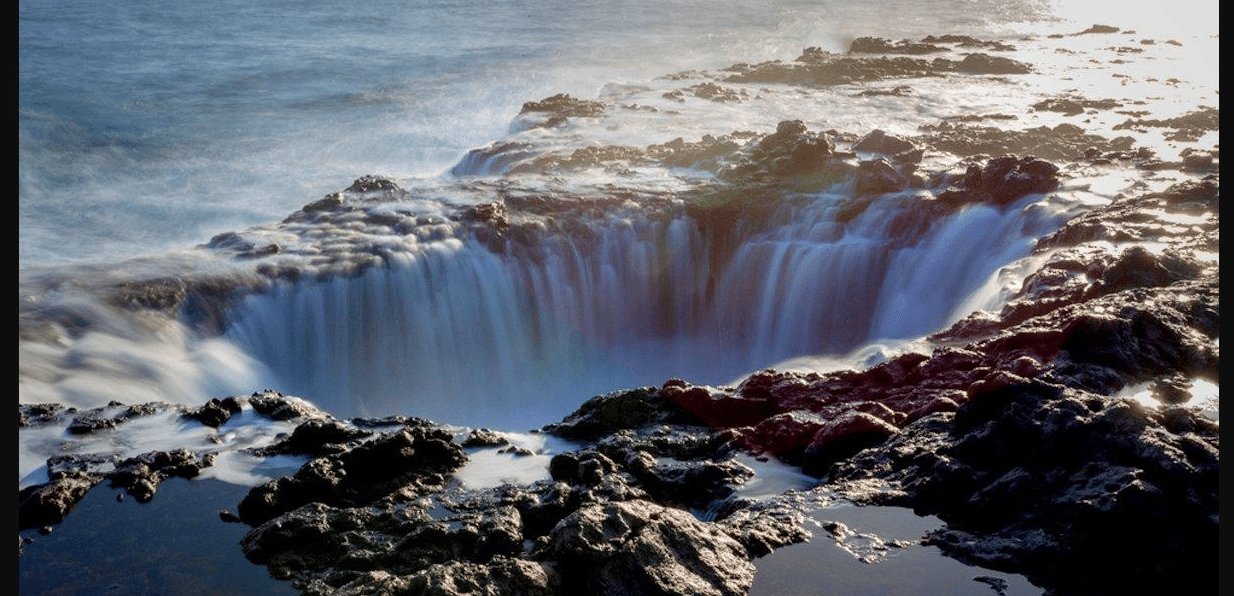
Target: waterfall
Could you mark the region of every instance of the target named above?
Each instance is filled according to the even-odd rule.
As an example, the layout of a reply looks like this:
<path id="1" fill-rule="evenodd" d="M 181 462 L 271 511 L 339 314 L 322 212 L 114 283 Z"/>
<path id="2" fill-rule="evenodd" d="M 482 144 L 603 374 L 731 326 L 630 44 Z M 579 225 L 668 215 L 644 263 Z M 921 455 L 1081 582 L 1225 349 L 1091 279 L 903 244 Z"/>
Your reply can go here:
<path id="1" fill-rule="evenodd" d="M 532 238 L 509 239 L 497 250 L 463 233 L 393 257 L 352 277 L 282 283 L 267 293 L 248 297 L 226 335 L 273 371 L 270 386 L 305 397 L 340 416 L 404 414 L 461 424 L 516 430 L 534 428 L 562 417 L 592 395 L 681 377 L 715 385 L 795 356 L 845 353 L 879 338 L 915 338 L 937 330 L 963 314 L 954 311 L 1004 266 L 1028 254 L 1034 237 L 1059 222 L 1032 206 L 1040 195 L 1003 209 L 978 205 L 926 220 L 920 191 L 883 195 L 858 216 L 842 222 L 837 213 L 849 197 L 828 193 L 791 197 L 760 223 L 732 222 L 744 235 L 730 252 L 715 251 L 716 234 L 688 216 L 648 217 L 626 214 L 575 220 L 544 228 Z"/>

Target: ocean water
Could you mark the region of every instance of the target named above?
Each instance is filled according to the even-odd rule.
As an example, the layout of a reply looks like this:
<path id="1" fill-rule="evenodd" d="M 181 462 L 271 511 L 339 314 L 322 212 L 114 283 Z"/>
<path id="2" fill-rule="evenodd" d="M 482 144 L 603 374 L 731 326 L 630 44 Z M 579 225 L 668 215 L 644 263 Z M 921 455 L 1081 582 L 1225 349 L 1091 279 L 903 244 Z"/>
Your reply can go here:
<path id="1" fill-rule="evenodd" d="M 593 98 L 604 84 L 638 81 L 684 70 L 791 57 L 811 44 L 841 51 L 853 35 L 915 36 L 953 30 L 983 33 L 1007 28 L 1006 17 L 1037 21 L 1049 16 L 1042 3 L 954 0 L 928 5 L 899 0 L 864 2 L 757 1 L 719 4 L 697 0 L 537 1 L 380 1 L 366 3 L 221 1 L 193 5 L 146 1 L 98 2 L 19 2 L 19 264 L 24 268 L 79 262 L 102 262 L 201 242 L 218 233 L 270 222 L 366 173 L 402 177 L 442 175 L 469 150 L 503 137 L 522 103 L 562 92 Z"/>
<path id="2" fill-rule="evenodd" d="M 755 230 L 729 263 L 709 262 L 710 242 L 689 220 L 653 226 L 637 210 L 586 223 L 599 243 L 562 233 L 546 259 L 485 251 L 447 222 L 378 268 L 323 284 L 281 284 L 239 301 L 222 333 L 203 333 L 185 322 L 122 313 L 97 300 L 103 290 L 134 280 L 222 272 L 237 265 L 195 248 L 228 231 L 285 241 L 279 222 L 302 206 L 369 174 L 387 176 L 416 191 L 416 201 L 390 209 L 430 220 L 469 200 L 467 184 L 500 179 L 494 171 L 462 168 L 470 151 L 507 139 L 534 143 L 543 151 L 599 144 L 645 145 L 741 130 L 771 131 L 779 120 L 801 118 L 814 130 L 914 132 L 918 125 L 969 112 L 1023 113 L 1040 96 L 1077 90 L 1098 98 L 1140 83 L 1163 116 L 1216 100 L 1216 1 L 1190 0 L 1173 4 L 1167 15 L 1156 3 L 953 0 L 925 3 L 900 0 L 711 2 L 676 0 L 325 3 L 283 1 L 186 3 L 67 1 L 19 3 L 19 400 L 85 406 L 153 400 L 187 403 L 269 387 L 300 395 L 341 416 L 399 413 L 522 430 L 553 421 L 592 394 L 679 377 L 716 384 L 788 359 L 858 359 L 900 348 L 977 308 L 995 306 L 1033 240 L 1085 204 L 1109 198 L 1126 186 L 1118 180 L 1105 192 L 1097 182 L 1004 213 L 973 209 L 922 231 L 908 247 L 886 243 L 899 197 L 886 197 L 867 217 L 838 232 L 830 211 L 844 196 L 822 193 L 810 205 L 786 204 L 770 229 Z M 736 104 L 675 105 L 674 118 L 629 113 L 547 134 L 519 124 L 520 105 L 558 93 L 617 103 L 667 106 L 665 75 L 719 69 L 734 63 L 792 59 L 809 45 L 842 52 L 856 35 L 900 39 L 952 33 L 1007 40 L 1080 30 L 1096 22 L 1137 30 L 1135 38 L 1183 39 L 1157 58 L 1124 66 L 1134 77 L 1089 76 L 1047 55 L 1027 55 L 1043 72 L 1023 88 L 1004 82 L 915 82 L 919 93 L 907 104 L 892 99 L 854 101 L 840 93 L 774 93 Z M 625 177 L 592 173 L 563 183 L 659 191 L 688 184 L 690 173 L 644 172 Z M 1176 75 L 1185 83 L 1165 93 L 1145 82 Z M 314 233 L 352 243 L 352 231 L 324 227 Z M 1149 135 L 1138 140 L 1166 152 L 1179 148 Z M 1097 49 L 1111 40 L 1075 40 L 1076 47 Z M 306 258 L 289 266 L 311 274 L 317 265 Z M 673 296 L 648 299 L 669 285 Z M 1109 131 L 1114 121 L 1085 124 Z"/>
<path id="3" fill-rule="evenodd" d="M 338 416 L 410 414 L 456 425 L 520 432 L 554 422 L 595 394 L 679 378 L 720 385 L 766 366 L 815 371 L 871 364 L 899 351 L 929 349 L 920 338 L 979 308 L 995 308 L 1032 268 L 1031 243 L 1073 214 L 1127 192 L 1170 182 L 1165 173 L 1094 172 L 1047 196 L 1031 196 L 1004 210 L 978 206 L 904 232 L 914 193 L 883 195 L 860 217 L 841 225 L 835 214 L 852 190 L 839 187 L 788 199 L 716 261 L 718 240 L 672 205 L 667 215 L 637 201 L 559 225 L 546 221 L 538 242 L 495 251 L 470 237 L 456 218 L 461 206 L 491 202 L 506 182 L 535 191 L 599 196 L 612 187 L 659 198 L 707 177 L 692 171 L 589 171 L 567 178 L 503 177 L 508 161 L 482 159 L 502 142 L 520 143 L 534 156 L 592 146 L 653 144 L 746 130 L 770 133 L 782 119 L 802 119 L 812 130 L 914 134 L 918 126 L 969 114 L 1013 114 L 1009 129 L 1071 122 L 1108 137 L 1127 134 L 1166 157 L 1188 148 L 1215 149 L 1218 134 L 1179 144 L 1156 132 L 1115 131 L 1123 116 L 1032 113 L 1033 101 L 1064 94 L 1133 100 L 1151 117 L 1171 117 L 1218 101 L 1217 1 L 879 0 L 706 2 L 701 0 L 376 1 L 363 3 L 19 0 L 19 403 L 55 402 L 85 408 L 158 401 L 191 405 L 270 387 L 303 398 Z M 1021 78 L 979 77 L 913 81 L 912 95 L 854 99 L 854 89 L 802 91 L 749 84 L 747 102 L 672 101 L 664 94 L 731 64 L 793 59 L 809 46 L 842 53 L 858 35 L 910 40 L 945 33 L 1009 41 L 1039 72 Z M 81 437 L 52 426 L 21 430 L 18 488 L 47 481 L 46 458 L 65 453 L 135 454 L 180 446 L 220 455 L 204 476 L 229 487 L 207 493 L 220 503 L 301 463 L 245 455 L 288 429 L 246 412 L 217 433 L 168 413 Z M 110 570 L 88 569 L 71 582 L 48 572 L 100 532 L 132 545 L 125 518 L 106 512 L 65 526 L 64 542 L 39 539 L 23 559 L 23 591 L 131 589 Z M 371 173 L 396 180 L 412 198 L 371 208 L 370 215 L 414 223 L 403 237 L 352 222 L 280 223 L 302 207 Z M 243 293 L 177 316 L 114 307 L 106 298 L 128 282 L 171 278 L 233 280 Z M 520 106 L 559 93 L 636 108 L 554 129 L 529 128 Z M 200 247 L 216 237 L 282 245 L 284 253 L 265 262 L 298 273 L 301 281 L 271 280 L 254 274 L 255 264 Z M 543 474 L 542 457 L 513 465 L 506 456 L 479 454 L 463 481 L 482 485 Z M 194 595 L 200 583 L 140 558 L 134 565 Z M 213 570 L 243 563 L 231 537 L 204 554 Z M 825 555 L 799 547 L 763 564 L 786 570 Z M 934 556 L 913 554 L 893 577 L 918 577 L 921 568 L 941 569 Z M 1082 36 L 1044 44 L 1047 34 L 1073 35 L 1095 23 L 1120 27 L 1119 36 Z M 755 584 L 762 593 L 785 593 L 815 579 L 773 584 L 789 574 L 777 571 Z M 972 593 L 985 593 L 984 585 L 949 567 L 948 577 Z M 100 511 L 111 496 L 97 488 L 81 509 Z M 1216 417 L 1217 386 L 1199 392 Z M 155 552 L 193 552 L 194 545 L 156 545 Z M 378 267 L 354 268 L 353 261 L 384 254 Z M 857 570 L 852 585 L 862 591 L 870 574 Z M 87 550 L 82 567 L 109 557 Z M 219 328 L 198 323 L 222 311 Z M 1034 593 L 1018 579 L 1012 593 Z"/>

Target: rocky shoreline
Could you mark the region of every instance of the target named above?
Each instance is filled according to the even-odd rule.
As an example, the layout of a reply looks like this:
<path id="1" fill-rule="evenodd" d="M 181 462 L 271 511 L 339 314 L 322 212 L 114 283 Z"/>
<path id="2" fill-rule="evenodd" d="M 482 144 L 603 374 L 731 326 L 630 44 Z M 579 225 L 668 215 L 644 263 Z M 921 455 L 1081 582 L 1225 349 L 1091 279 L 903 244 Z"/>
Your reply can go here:
<path id="1" fill-rule="evenodd" d="M 821 485 L 859 503 L 896 504 L 944 519 L 948 527 L 925 538 L 959 560 L 1024 575 L 1051 593 L 1124 593 L 1133 588 L 1213 590 L 1217 576 L 1219 425 L 1179 402 L 1193 379 L 1219 380 L 1218 270 L 1195 253 L 1217 250 L 1218 179 L 1205 180 L 1117 202 L 1077 219 L 1040 243 L 1054 253 L 1001 313 L 976 315 L 933 337 L 933 353 L 902 355 L 866 370 L 822 375 L 763 371 L 734 387 L 699 387 L 682 380 L 595 398 L 544 432 L 580 443 L 581 449 L 552 457 L 547 480 L 474 492 L 450 485 L 449 475 L 466 461 L 464 446 L 502 444 L 501 434 L 478 432 L 457 438 L 430 421 L 403 418 L 339 421 L 299 400 L 271 392 L 211 402 L 182 415 L 214 428 L 245 407 L 298 425 L 286 439 L 261 451 L 313 457 L 297 474 L 254 488 L 238 506 L 238 520 L 253 527 L 241 546 L 248 557 L 311 594 L 452 594 L 476 585 L 493 594 L 745 594 L 754 577 L 751 559 L 810 536 L 790 508 L 728 498 L 753 472 L 731 457 L 740 451 L 777 457 L 819 478 Z M 151 499 L 160 480 L 194 476 L 212 461 L 209 454 L 157 452 L 118 462 L 68 456 L 48 463 L 52 482 L 19 493 L 21 529 L 55 524 L 90 487 L 106 481 L 141 500 Z M 19 408 L 23 427 L 70 419 L 69 433 L 88 433 L 172 406 L 116 407 L 109 413 L 24 405 Z M 1189 226 L 1147 225 L 1141 214 L 1155 210 L 1180 214 L 1213 213 L 1207 221 Z M 1168 247 L 1156 254 L 1137 248 L 1099 251 L 1089 241 L 1147 237 Z M 1147 387 L 1159 407 L 1117 394 L 1138 384 Z M 714 521 L 701 521 L 689 511 L 717 511 Z"/>
<path id="2" fill-rule="evenodd" d="M 758 371 L 734 386 L 707 386 L 681 379 L 594 397 L 568 417 L 537 432 L 571 442 L 576 448 L 551 456 L 542 480 L 478 489 L 465 487 L 454 477 L 477 448 L 507 448 L 513 456 L 533 457 L 500 433 L 405 417 L 338 419 L 298 398 L 271 391 L 217 399 L 198 407 L 151 404 L 81 410 L 55 404 L 19 405 L 20 429 L 60 426 L 73 435 L 87 435 L 157 414 L 218 430 L 240 412 L 252 412 L 290 428 L 277 443 L 250 451 L 251 456 L 292 455 L 307 461 L 296 473 L 257 486 L 221 520 L 251 527 L 239 546 L 249 560 L 313 596 L 639 594 L 739 596 L 751 590 L 757 557 L 816 537 L 803 522 L 803 499 L 836 499 L 863 505 L 896 505 L 939 518 L 947 525 L 922 539 L 963 563 L 1025 576 L 1048 595 L 1137 593 L 1166 590 L 1214 593 L 1218 583 L 1219 431 L 1216 408 L 1192 400 L 1193 386 L 1219 383 L 1219 167 L 1216 150 L 1189 152 L 1180 162 L 1164 162 L 1126 139 L 1107 139 L 1067 124 L 1016 132 L 945 122 L 910 139 L 874 130 L 863 135 L 813 130 L 793 119 L 771 131 L 636 148 L 609 147 L 529 157 L 524 146 L 502 143 L 482 150 L 472 161 L 502 164 L 507 175 L 558 174 L 582 167 L 696 167 L 716 177 L 680 202 L 643 197 L 642 206 L 679 209 L 715 232 L 766 207 L 758 197 L 816 190 L 850 179 L 856 191 L 841 217 L 854 218 L 883 194 L 918 189 L 901 230 L 974 203 L 1003 208 L 1026 196 L 1054 191 L 1074 171 L 1107 165 L 1184 173 L 1189 179 L 1162 190 L 1144 190 L 1087 210 L 1036 243 L 1037 266 L 998 313 L 980 311 L 925 339 L 923 347 L 863 369 L 826 373 Z M 897 42 L 860 38 L 844 57 L 808 48 L 796 62 L 733 66 L 726 81 L 821 86 L 961 72 L 1013 76 L 1033 66 L 988 53 L 1012 49 L 966 37 Z M 88 490 L 106 482 L 144 503 L 168 477 L 192 478 L 214 463 L 215 453 L 182 449 L 125 458 L 72 454 L 47 460 L 49 482 L 19 490 L 19 531 L 51 527 L 63 520 Z M 527 238 L 566 211 L 602 208 L 566 197 L 502 191 L 502 200 L 459 211 L 458 220 L 495 248 L 512 238 Z M 435 224 L 367 211 L 366 197 L 406 194 L 394 181 L 368 176 L 288 217 L 284 231 L 352 221 L 411 234 Z M 218 292 L 217 281 L 153 282 L 116 288 L 117 302 L 138 310 L 180 311 L 197 296 Z M 818 480 L 816 487 L 767 499 L 743 499 L 736 490 L 756 474 L 738 455 L 786 462 Z M 605 105 L 556 95 L 523 107 L 534 126 L 557 127 L 570 119 L 598 117 Z M 213 239 L 207 248 L 254 260 L 318 251 L 254 242 L 233 233 Z M 1217 131 L 1217 110 L 1204 107 L 1174 122 L 1129 119 L 1127 126 Z M 1118 109 L 1121 104 L 1064 98 L 1039 106 L 1044 111 Z M 718 84 L 686 88 L 693 97 L 721 101 L 741 98 Z M 380 261 L 380 250 L 347 251 L 348 272 Z M 974 47 L 963 60 L 907 58 Z M 273 261 L 257 274 L 273 280 L 293 275 Z M 942 169 L 922 160 L 925 153 L 959 158 Z M 210 313 L 202 327 L 218 327 L 222 313 Z"/>

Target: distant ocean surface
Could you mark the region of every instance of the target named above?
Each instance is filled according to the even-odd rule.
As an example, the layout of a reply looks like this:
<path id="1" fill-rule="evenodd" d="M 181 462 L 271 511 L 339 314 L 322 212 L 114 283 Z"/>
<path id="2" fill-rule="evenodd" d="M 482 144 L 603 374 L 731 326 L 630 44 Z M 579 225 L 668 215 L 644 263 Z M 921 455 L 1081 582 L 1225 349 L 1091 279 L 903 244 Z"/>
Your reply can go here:
<path id="1" fill-rule="evenodd" d="M 440 176 L 471 149 L 501 138 L 523 103 L 563 92 L 588 99 L 607 83 L 641 80 L 688 69 L 722 67 L 732 63 L 794 58 L 807 45 L 842 52 L 853 36 L 915 37 L 950 32 L 977 35 L 1012 32 L 1025 22 L 1048 23 L 1054 14 L 1049 1 L 944 0 L 926 3 L 903 0 L 714 2 L 699 0 L 374 1 L 365 3 L 219 0 L 201 3 L 171 3 L 150 1 L 21 1 L 19 5 L 19 264 L 23 268 L 106 261 L 202 243 L 215 234 L 273 221 L 367 173 L 396 177 Z"/>
<path id="2" fill-rule="evenodd" d="M 337 412 L 419 410 L 403 394 L 449 395 L 478 382 L 472 393 L 506 395 L 531 421 L 544 422 L 517 392 L 551 395 L 542 399 L 555 412 L 594 392 L 664 380 L 666 374 L 718 382 L 797 355 L 838 354 L 875 339 L 904 339 L 925 334 L 983 303 L 989 291 L 964 297 L 1024 252 L 1047 218 L 1028 223 L 976 211 L 930 239 L 938 256 L 924 269 L 906 251 L 893 266 L 879 231 L 850 237 L 846 243 L 806 240 L 807 251 L 774 253 L 784 260 L 786 280 L 713 295 L 704 276 L 716 265 L 686 247 L 705 243 L 683 221 L 660 239 L 602 232 L 624 261 L 599 264 L 589 250 L 563 248 L 562 261 L 540 266 L 497 257 L 475 245 L 437 262 L 418 257 L 370 273 L 372 287 L 337 281 L 331 285 L 285 287 L 230 313 L 222 339 L 170 325 L 152 334 L 140 317 L 111 311 L 90 294 L 129 281 L 176 273 L 173 262 L 201 269 L 223 264 L 191 249 L 225 233 L 273 225 L 310 203 L 369 174 L 439 190 L 444 197 L 469 183 L 450 173 L 473 149 L 522 138 L 517 117 L 523 104 L 565 92 L 583 100 L 652 102 L 677 115 L 652 122 L 620 119 L 559 130 L 538 140 L 575 146 L 642 146 L 740 131 L 773 131 L 780 120 L 803 118 L 814 128 L 915 134 L 918 126 L 988 109 L 1025 113 L 1034 96 L 1154 94 L 1163 117 L 1217 97 L 1214 0 L 1182 0 L 1165 11 L 1151 2 L 939 0 L 707 2 L 699 0 L 380 1 L 364 3 L 253 2 L 25 1 L 19 5 L 19 319 L 20 402 L 65 401 L 82 405 L 143 398 L 187 401 L 270 386 L 319 400 L 334 396 Z M 754 93 L 757 101 L 668 105 L 665 75 L 720 70 L 736 63 L 792 60 L 810 46 L 843 53 L 856 36 L 914 39 L 950 34 L 1014 41 L 1111 23 L 1125 32 L 1115 37 L 1086 36 L 1099 52 L 1122 51 L 1110 45 L 1177 35 L 1187 41 L 1127 66 L 1130 75 L 1090 72 L 1062 54 L 1023 56 L 1044 68 L 1028 89 L 1012 81 L 963 84 L 914 80 L 917 99 L 898 104 L 854 99 L 844 94 Z M 679 272 L 667 285 L 676 288 L 678 305 L 662 314 L 662 324 L 695 326 L 669 340 L 614 323 L 645 315 L 622 295 L 654 295 L 656 263 L 644 260 L 666 241 Z M 519 280 L 538 279 L 534 307 L 541 317 L 510 309 Z M 756 247 L 749 263 L 730 263 L 729 283 L 771 271 Z M 594 172 L 575 177 L 638 190 L 646 181 Z M 594 349 L 624 364 L 585 367 L 573 360 Z M 387 403 L 356 409 L 348 396 L 389 394 Z M 839 316 L 815 305 L 816 294 L 850 306 Z M 502 370 L 508 379 L 497 390 L 474 370 Z M 421 207 L 438 212 L 438 190 L 429 190 Z M 450 290 L 434 281 L 438 266 L 449 270 Z M 945 293 L 935 290 L 941 275 L 954 276 Z M 535 384 L 553 378 L 563 385 L 552 392 Z M 583 349 L 571 335 L 585 327 Z M 484 168 L 458 170 L 484 179 Z M 825 273 L 817 258 L 836 259 Z"/>

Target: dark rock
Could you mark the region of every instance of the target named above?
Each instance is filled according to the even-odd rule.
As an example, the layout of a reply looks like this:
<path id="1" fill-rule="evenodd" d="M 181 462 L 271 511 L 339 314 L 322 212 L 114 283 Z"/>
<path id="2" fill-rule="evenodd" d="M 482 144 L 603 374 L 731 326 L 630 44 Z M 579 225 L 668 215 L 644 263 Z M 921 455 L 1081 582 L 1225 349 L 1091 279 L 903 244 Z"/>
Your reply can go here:
<path id="1" fill-rule="evenodd" d="M 288 396 L 269 389 L 253 393 L 248 399 L 248 403 L 259 413 L 273 420 L 286 421 L 304 418 L 316 418 L 320 419 L 329 418 L 329 416 L 299 397 Z"/>
<path id="2" fill-rule="evenodd" d="M 1172 140 L 1191 142 L 1197 141 L 1204 133 L 1219 130 L 1219 109 L 1206 107 L 1174 118 L 1145 120 L 1141 119 L 1131 119 L 1114 126 L 1114 130 L 1142 130 L 1148 128 L 1171 128 L 1176 130 L 1167 135 L 1167 139 Z"/>
<path id="3" fill-rule="evenodd" d="M 1079 96 L 1065 95 L 1040 101 L 1031 107 L 1037 111 L 1043 111 L 1060 112 L 1068 116 L 1074 116 L 1084 113 L 1089 110 L 1109 110 L 1122 107 L 1122 103 L 1112 99 L 1100 100 L 1090 100 Z"/>
<path id="4" fill-rule="evenodd" d="M 849 53 L 896 54 L 924 54 L 948 51 L 946 47 L 924 42 L 912 42 L 908 40 L 901 40 L 895 43 L 883 38 L 865 37 L 859 37 L 850 42 Z"/>
<path id="5" fill-rule="evenodd" d="M 56 403 L 46 403 L 42 404 L 19 404 L 19 428 L 24 428 L 40 426 L 58 421 L 63 414 L 70 414 L 75 412 Z"/>
<path id="6" fill-rule="evenodd" d="M 664 395 L 654 387 L 646 387 L 597 396 L 589 400 L 560 422 L 544 427 L 546 432 L 568 439 L 583 440 L 594 440 L 617 431 L 627 429 L 636 429 L 651 425 L 664 424 L 700 424 L 699 420 L 686 412 L 671 400 L 665 399 Z"/>
<path id="7" fill-rule="evenodd" d="M 646 151 L 648 156 L 659 159 L 664 166 L 672 168 L 679 167 L 683 168 L 690 167 L 705 169 L 714 172 L 719 170 L 724 160 L 728 159 L 740 149 L 740 137 L 734 134 L 717 137 L 706 135 L 697 142 L 686 142 L 681 137 L 664 144 L 649 146 Z"/>
<path id="8" fill-rule="evenodd" d="M 188 292 L 186 283 L 182 279 L 172 278 L 161 278 L 151 280 L 126 282 L 117 287 L 109 297 L 109 302 L 119 307 L 134 309 L 146 309 L 175 314 L 184 303 Z"/>
<path id="9" fill-rule="evenodd" d="M 564 124 L 571 117 L 599 117 L 606 108 L 602 102 L 578 99 L 566 94 L 557 94 L 539 101 L 533 101 L 524 103 L 520 112 L 520 116 L 531 114 L 540 115 L 543 119 L 530 126 L 553 127 Z"/>
<path id="10" fill-rule="evenodd" d="M 1118 33 L 1120 29 L 1112 26 L 1099 24 L 1095 24 L 1090 27 L 1073 35 L 1094 34 L 1107 34 Z"/>
<path id="11" fill-rule="evenodd" d="M 847 458 L 866 448 L 879 445 L 900 431 L 897 427 L 869 413 L 849 410 L 838 418 L 824 422 L 804 449 L 802 470 L 808 474 L 820 476 L 834 463 Z"/>
<path id="12" fill-rule="evenodd" d="M 982 53 L 976 53 L 968 55 L 954 67 L 959 72 L 974 74 L 1026 74 L 1032 72 L 1032 67 L 1027 64 L 1009 58 L 998 56 L 992 56 Z"/>
<path id="13" fill-rule="evenodd" d="M 397 183 L 387 178 L 370 175 L 366 175 L 354 181 L 346 190 L 350 192 L 362 193 L 379 192 L 397 192 L 401 190 Z"/>
<path id="14" fill-rule="evenodd" d="M 857 178 L 855 186 L 857 193 L 865 195 L 875 195 L 903 191 L 912 186 L 912 181 L 906 176 L 897 170 L 886 158 L 880 158 L 860 162 L 857 172 Z"/>
<path id="15" fill-rule="evenodd" d="M 488 429 L 473 429 L 468 433 L 466 438 L 461 442 L 462 447 L 466 448 L 489 447 L 499 447 L 507 445 L 509 442 L 507 438 L 499 433 Z"/>
<path id="16" fill-rule="evenodd" d="M 312 418 L 299 424 L 286 439 L 257 451 L 256 454 L 263 456 L 286 454 L 306 455 L 317 457 L 340 453 L 346 450 L 348 446 L 372 435 L 373 433 L 333 419 Z"/>
<path id="17" fill-rule="evenodd" d="M 49 526 L 60 523 L 72 509 L 85 495 L 88 491 L 102 481 L 102 476 L 86 475 L 62 476 L 47 483 L 28 487 L 19 491 L 19 531 Z"/>
<path id="18" fill-rule="evenodd" d="M 305 213 L 311 213 L 327 211 L 332 211 L 342 206 L 344 202 L 342 193 L 334 192 L 317 201 L 305 205 L 300 209 Z"/>
<path id="19" fill-rule="evenodd" d="M 685 508 L 704 509 L 729 497 L 738 485 L 742 484 L 755 474 L 750 468 L 733 460 L 717 461 L 672 461 L 628 468 L 632 476 L 638 480 L 640 485 L 655 501 L 663 504 Z"/>
<path id="20" fill-rule="evenodd" d="M 241 412 L 242 408 L 239 400 L 235 397 L 229 397 L 222 400 L 212 399 L 201 407 L 185 413 L 184 417 L 196 420 L 207 426 L 217 428 L 228 421 L 232 416 Z"/>
<path id="21" fill-rule="evenodd" d="M 994 127 L 981 127 L 951 124 L 945 122 L 935 126 L 922 127 L 925 134 L 922 143 L 937 150 L 950 152 L 962 157 L 985 155 L 1031 155 L 1041 159 L 1075 159 L 1082 156 L 1090 149 L 1097 148 L 1103 152 L 1128 151 L 1134 144 L 1134 139 L 1126 136 L 1112 139 L 1089 133 L 1077 126 L 1065 123 L 1050 127 L 1043 126 L 1021 131 L 1010 131 Z"/>
<path id="22" fill-rule="evenodd" d="M 66 429 L 70 434 L 89 434 L 97 431 L 115 428 L 134 418 L 171 408 L 168 404 L 142 404 L 129 406 L 113 401 L 107 406 L 76 412 Z"/>
<path id="23" fill-rule="evenodd" d="M 539 101 L 525 102 L 522 108 L 522 112 L 548 112 L 558 115 L 569 117 L 581 116 L 588 117 L 594 117 L 600 115 L 604 108 L 601 102 L 577 99 L 567 94 L 557 94 Z"/>
<path id="24" fill-rule="evenodd" d="M 561 522 L 532 553 L 535 559 L 554 562 L 561 579 L 562 592 L 602 596 L 623 594 L 658 595 L 744 595 L 752 586 L 754 570 L 744 545 L 719 529 L 699 521 L 685 511 L 662 507 L 646 500 L 584 506 Z"/>
<path id="25" fill-rule="evenodd" d="M 152 499 L 160 483 L 170 477 L 195 478 L 202 469 L 213 464 L 215 457 L 213 453 L 201 457 L 185 449 L 179 449 L 171 451 L 159 451 L 147 453 L 120 461 L 113 472 L 107 476 L 112 486 L 125 488 L 127 492 L 141 502 L 147 502 Z"/>
<path id="26" fill-rule="evenodd" d="M 204 247 L 212 249 L 231 250 L 241 252 L 249 251 L 255 247 L 254 243 L 245 239 L 235 232 L 226 232 L 214 235 Z"/>
<path id="27" fill-rule="evenodd" d="M 693 386 L 679 379 L 673 379 L 666 382 L 660 391 L 660 395 L 711 426 L 719 428 L 731 428 L 751 425 L 777 412 L 775 404 L 769 400 L 733 395 L 729 393 L 714 391 L 702 386 Z"/>
<path id="28" fill-rule="evenodd" d="M 371 514 L 353 509 L 337 509 L 315 502 L 310 503 L 265 522 L 245 535 L 241 542 L 241 546 L 247 558 L 254 563 L 267 565 L 274 577 L 289 579 L 295 572 L 309 569 L 331 567 L 346 554 L 349 547 L 346 540 L 348 533 L 362 527 Z M 242 510 L 241 519 L 245 517 Z"/>
<path id="29" fill-rule="evenodd" d="M 779 548 L 807 541 L 811 536 L 809 531 L 803 525 L 804 516 L 801 512 L 783 508 L 762 508 L 756 505 L 751 505 L 722 516 L 717 524 L 721 530 L 733 537 L 745 547 L 748 554 L 755 558 L 764 556 Z"/>
<path id="30" fill-rule="evenodd" d="M 407 427 L 359 445 L 343 453 L 317 458 L 307 463 L 293 476 L 279 479 L 253 489 L 239 504 L 238 511 L 241 518 L 250 525 L 256 525 L 306 504 L 316 502 L 339 507 L 356 507 L 372 503 L 396 492 L 409 491 L 414 494 L 430 487 L 440 487 L 445 481 L 444 475 L 461 466 L 467 457 L 445 430 L 424 426 Z"/>
<path id="31" fill-rule="evenodd" d="M 886 133 L 881 130 L 876 129 L 865 136 L 852 146 L 853 151 L 876 153 L 887 155 L 895 155 L 911 151 L 916 148 L 911 142 Z"/>
<path id="32" fill-rule="evenodd" d="M 553 596 L 560 594 L 557 575 L 553 568 L 549 565 L 512 557 L 497 556 L 483 565 L 465 562 L 451 562 L 433 566 L 406 578 L 405 588 L 399 587 L 397 594 L 421 596 L 501 596 L 515 594 L 529 596 Z M 330 589 L 329 594 L 333 595 L 341 593 Z"/>
<path id="33" fill-rule="evenodd" d="M 989 160 L 984 167 L 974 164 L 969 166 L 961 187 L 947 189 L 938 195 L 938 199 L 946 204 L 956 206 L 970 202 L 987 202 L 999 206 L 1005 206 L 1027 195 L 1047 193 L 1057 189 L 1059 184 L 1059 168 L 1049 162 L 1031 157 L 1005 156 Z"/>
<path id="34" fill-rule="evenodd" d="M 811 46 L 805 50 L 793 63 L 774 61 L 752 65 L 738 64 L 725 69 L 731 73 L 725 80 L 730 82 L 753 83 L 778 83 L 809 87 L 821 87 L 892 79 L 946 76 L 953 73 L 974 74 L 1022 74 L 1032 72 L 1030 65 L 1007 58 L 978 53 L 970 54 L 960 61 L 937 58 L 930 60 L 900 56 L 874 56 L 836 55 Z M 871 47 L 878 45 L 880 49 L 896 49 L 896 47 L 870 42 Z M 925 48 L 925 45 L 905 45 L 904 48 Z M 859 48 L 868 42 L 860 42 Z"/>
<path id="35" fill-rule="evenodd" d="M 1015 51 L 1014 47 L 1004 42 L 992 40 L 983 40 L 964 35 L 947 34 L 949 35 L 931 35 L 924 38 L 921 41 L 928 44 L 950 44 L 965 48 L 974 47 L 1000 51 Z"/>

